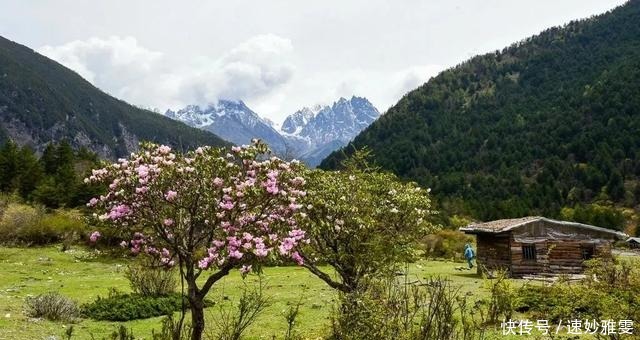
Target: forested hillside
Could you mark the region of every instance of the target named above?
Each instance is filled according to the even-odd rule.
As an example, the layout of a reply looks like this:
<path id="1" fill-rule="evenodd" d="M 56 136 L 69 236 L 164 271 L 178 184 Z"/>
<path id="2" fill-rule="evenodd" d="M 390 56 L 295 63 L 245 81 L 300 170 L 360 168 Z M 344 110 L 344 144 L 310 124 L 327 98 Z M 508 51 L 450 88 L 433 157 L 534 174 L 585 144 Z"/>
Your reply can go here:
<path id="1" fill-rule="evenodd" d="M 369 147 L 379 165 L 401 176 L 432 188 L 446 214 L 466 214 L 484 220 L 533 214 L 585 220 L 620 228 L 620 207 L 636 207 L 640 201 L 640 22 L 640 1 L 634 0 L 608 13 L 550 29 L 502 50 L 476 57 L 442 73 L 417 89 L 409 93 L 343 150 L 335 152 L 322 162 L 322 168 L 336 168 L 340 160 L 357 148 Z"/>
<path id="2" fill-rule="evenodd" d="M 10 138 L 22 145 L 30 145 L 42 151 L 50 141 L 68 140 L 76 148 L 84 146 L 104 157 L 112 158 L 125 155 L 137 148 L 139 141 L 148 140 L 181 148 L 188 148 L 204 144 L 224 146 L 225 142 L 211 133 L 192 128 L 150 111 L 137 108 L 106 94 L 93 86 L 74 72 L 26 47 L 0 37 L 0 144 Z"/>

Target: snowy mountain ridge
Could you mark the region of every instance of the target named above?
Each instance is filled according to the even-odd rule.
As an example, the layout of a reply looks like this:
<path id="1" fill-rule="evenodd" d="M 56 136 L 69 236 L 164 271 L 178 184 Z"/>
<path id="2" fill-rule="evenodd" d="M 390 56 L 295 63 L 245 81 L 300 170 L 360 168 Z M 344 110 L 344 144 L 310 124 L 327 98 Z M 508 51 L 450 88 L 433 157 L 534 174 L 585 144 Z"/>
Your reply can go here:
<path id="1" fill-rule="evenodd" d="M 266 142 L 275 153 L 283 157 L 300 159 L 310 166 L 315 166 L 331 152 L 345 145 L 361 131 L 378 118 L 380 114 L 376 108 L 365 98 L 354 96 L 350 99 L 341 98 L 332 105 L 305 107 L 288 116 L 278 131 L 274 122 L 260 116 L 249 108 L 241 101 L 221 100 L 204 108 L 197 105 L 189 105 L 178 111 L 167 110 L 164 115 L 195 127 L 212 132 L 225 139 L 236 144 L 248 144 L 252 138 L 259 138 Z"/>

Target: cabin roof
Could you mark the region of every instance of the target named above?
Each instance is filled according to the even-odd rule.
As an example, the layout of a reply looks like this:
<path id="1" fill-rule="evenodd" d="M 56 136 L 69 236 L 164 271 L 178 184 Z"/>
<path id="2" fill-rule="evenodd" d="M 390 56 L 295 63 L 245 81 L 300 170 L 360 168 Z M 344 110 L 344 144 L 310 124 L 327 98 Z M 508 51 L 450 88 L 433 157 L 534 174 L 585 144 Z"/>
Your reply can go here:
<path id="1" fill-rule="evenodd" d="M 630 238 L 625 241 L 627 242 L 633 242 L 640 243 L 640 237 L 630 237 Z"/>
<path id="2" fill-rule="evenodd" d="M 555 220 L 539 216 L 530 216 L 526 217 L 511 219 L 504 219 L 481 223 L 471 224 L 465 227 L 460 228 L 459 230 L 469 234 L 486 233 L 493 233 L 495 234 L 509 231 L 516 228 L 535 222 L 542 221 L 553 224 L 576 227 L 611 234 L 621 239 L 626 239 L 628 235 L 618 231 L 581 223 Z"/>

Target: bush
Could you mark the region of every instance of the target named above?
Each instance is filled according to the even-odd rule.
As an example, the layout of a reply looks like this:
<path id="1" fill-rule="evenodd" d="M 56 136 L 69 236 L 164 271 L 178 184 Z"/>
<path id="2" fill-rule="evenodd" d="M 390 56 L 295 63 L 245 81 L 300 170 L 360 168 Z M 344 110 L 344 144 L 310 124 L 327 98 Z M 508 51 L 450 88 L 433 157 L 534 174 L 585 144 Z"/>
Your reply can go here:
<path id="1" fill-rule="evenodd" d="M 55 292 L 50 292 L 33 297 L 27 297 L 25 303 L 26 314 L 31 317 L 41 317 L 53 321 L 71 321 L 77 317 L 79 310 L 76 303 L 72 300 Z"/>
<path id="2" fill-rule="evenodd" d="M 87 229 L 81 213 L 75 210 L 57 210 L 51 213 L 46 214 L 43 208 L 17 203 L 8 203 L 2 210 L 0 218 L 0 243 L 12 244 L 40 245 L 58 242 L 63 240 L 71 242 L 76 240 L 86 233 Z"/>
<path id="3" fill-rule="evenodd" d="M 401 282 L 394 278 L 369 283 L 367 291 L 340 295 L 338 304 L 331 318 L 331 330 L 330 339 L 372 339 L 427 340 L 480 339 L 484 338 L 486 310 L 480 306 L 470 308 L 468 297 L 460 294 L 460 290 L 451 286 L 450 281 L 439 278 L 431 278 L 423 282 Z M 469 314 L 472 309 L 475 315 Z"/>
<path id="4" fill-rule="evenodd" d="M 242 294 L 235 309 L 225 308 L 221 305 L 219 310 L 219 314 L 215 319 L 213 334 L 211 338 L 223 340 L 237 340 L 241 339 L 249 326 L 254 323 L 261 312 L 270 305 L 269 299 L 263 295 L 263 285 L 261 281 L 260 284 L 256 289 L 249 290 L 247 287 L 243 287 Z"/>
<path id="5" fill-rule="evenodd" d="M 471 244 L 474 242 L 474 237 L 470 236 L 458 231 L 450 230 L 441 230 L 434 234 L 427 235 L 423 242 L 424 250 L 426 258 L 436 258 L 451 259 L 455 261 L 464 261 L 464 245 L 468 243 Z"/>
<path id="6" fill-rule="evenodd" d="M 9 203 L 3 211 L 0 221 L 0 241 L 4 243 L 33 243 L 29 240 L 35 236 L 35 243 L 45 243 L 56 237 L 52 231 L 42 227 L 41 223 L 44 212 L 42 209 L 18 203 Z"/>
<path id="7" fill-rule="evenodd" d="M 484 284 L 485 289 L 489 290 L 490 294 L 489 300 L 483 300 L 487 304 L 488 314 L 488 322 L 493 323 L 504 320 L 510 320 L 517 306 L 517 292 L 513 287 L 512 282 L 508 277 L 508 272 L 504 270 L 499 270 L 494 274 L 494 278 L 490 279 L 485 279 Z"/>
<path id="8" fill-rule="evenodd" d="M 542 317 L 553 322 L 561 320 L 582 319 L 594 319 L 633 320 L 635 324 L 640 322 L 640 273 L 640 261 L 634 261 L 614 259 L 595 259 L 587 262 L 587 278 L 581 282 L 572 284 L 564 281 L 559 281 L 550 286 L 524 286 L 519 292 L 518 312 L 527 312 L 535 317 Z"/>
<path id="9" fill-rule="evenodd" d="M 120 321 L 125 321 L 148 318 L 165 315 L 181 310 L 183 305 L 188 306 L 188 302 L 186 298 L 183 299 L 181 294 L 176 293 L 160 297 L 152 297 L 135 294 L 124 294 L 113 292 L 106 298 L 99 298 L 93 302 L 82 306 L 82 311 L 84 315 L 95 320 Z"/>
<path id="10" fill-rule="evenodd" d="M 131 288 L 133 292 L 142 296 L 151 297 L 167 296 L 175 292 L 177 285 L 175 270 L 157 267 L 153 265 L 152 260 L 148 258 L 144 258 L 139 262 L 129 266 L 125 272 L 125 276 L 129 280 Z"/>

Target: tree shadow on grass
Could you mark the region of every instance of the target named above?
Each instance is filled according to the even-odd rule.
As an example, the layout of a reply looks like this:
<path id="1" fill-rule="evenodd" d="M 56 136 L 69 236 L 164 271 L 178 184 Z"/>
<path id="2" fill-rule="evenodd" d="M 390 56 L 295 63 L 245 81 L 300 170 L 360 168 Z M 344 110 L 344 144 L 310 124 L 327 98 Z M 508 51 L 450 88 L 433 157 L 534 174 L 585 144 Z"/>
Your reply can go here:
<path id="1" fill-rule="evenodd" d="M 473 272 L 458 272 L 450 274 L 450 275 L 459 277 L 477 279 L 482 279 L 482 275 L 479 274 L 475 271 L 471 271 Z"/>

